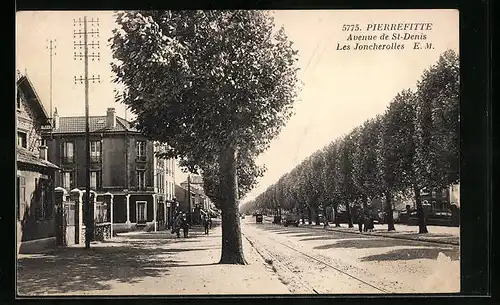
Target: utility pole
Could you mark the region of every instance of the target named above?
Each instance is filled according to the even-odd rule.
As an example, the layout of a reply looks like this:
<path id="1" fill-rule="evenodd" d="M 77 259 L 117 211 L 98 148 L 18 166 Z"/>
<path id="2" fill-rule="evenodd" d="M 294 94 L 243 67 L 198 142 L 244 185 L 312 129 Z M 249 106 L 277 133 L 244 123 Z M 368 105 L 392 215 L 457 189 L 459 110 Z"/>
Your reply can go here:
<path id="1" fill-rule="evenodd" d="M 84 60 L 84 76 L 74 77 L 75 83 L 84 83 L 85 91 L 85 129 L 86 151 L 86 186 L 84 210 L 84 222 L 86 227 L 85 236 L 85 248 L 88 249 L 93 238 L 94 234 L 94 208 L 90 201 L 90 146 L 89 113 L 89 103 L 88 99 L 89 87 L 89 81 L 100 83 L 100 76 L 93 76 L 89 78 L 88 73 L 88 59 L 91 58 L 93 62 L 95 59 L 100 60 L 100 52 L 95 50 L 89 55 L 89 46 L 93 49 L 99 49 L 99 19 L 95 20 L 94 19 L 88 20 L 86 16 L 83 18 L 74 19 L 74 27 L 79 29 L 74 29 L 73 33 L 74 43 L 74 60 Z M 97 40 L 89 43 L 89 35 Z M 93 28 L 88 29 L 89 24 Z"/>
<path id="2" fill-rule="evenodd" d="M 55 50 L 56 48 L 56 42 L 55 38 L 53 41 L 52 39 L 48 41 L 48 45 L 46 47 L 49 51 L 50 58 L 49 61 L 50 68 L 49 77 L 50 81 L 49 85 L 50 89 L 50 99 L 49 97 L 50 103 L 49 116 L 51 123 L 52 124 L 53 124 L 52 119 L 53 121 L 53 111 L 52 113 L 53 107 L 53 100 L 52 96 L 53 82 L 53 58 L 56 54 Z"/>

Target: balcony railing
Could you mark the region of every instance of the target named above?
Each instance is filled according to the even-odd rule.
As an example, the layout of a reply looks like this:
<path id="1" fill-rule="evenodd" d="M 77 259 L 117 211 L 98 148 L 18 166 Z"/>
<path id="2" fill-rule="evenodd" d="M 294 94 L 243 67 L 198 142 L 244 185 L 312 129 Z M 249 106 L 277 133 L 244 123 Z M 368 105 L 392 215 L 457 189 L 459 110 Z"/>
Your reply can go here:
<path id="1" fill-rule="evenodd" d="M 74 156 L 62 156 L 62 162 L 65 164 L 71 164 L 75 162 L 75 160 Z"/>

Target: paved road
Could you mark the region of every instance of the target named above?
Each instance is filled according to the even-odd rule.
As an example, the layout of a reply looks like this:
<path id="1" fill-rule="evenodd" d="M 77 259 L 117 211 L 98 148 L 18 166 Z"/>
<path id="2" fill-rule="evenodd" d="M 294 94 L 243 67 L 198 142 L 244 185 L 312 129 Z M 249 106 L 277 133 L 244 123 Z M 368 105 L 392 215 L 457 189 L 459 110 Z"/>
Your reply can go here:
<path id="1" fill-rule="evenodd" d="M 357 293 L 433 293 L 458 292 L 460 288 L 459 246 L 363 235 L 306 228 L 285 227 L 268 223 L 256 224 L 253 217 L 242 220 L 242 233 L 273 268 L 292 293 L 344 294 Z"/>

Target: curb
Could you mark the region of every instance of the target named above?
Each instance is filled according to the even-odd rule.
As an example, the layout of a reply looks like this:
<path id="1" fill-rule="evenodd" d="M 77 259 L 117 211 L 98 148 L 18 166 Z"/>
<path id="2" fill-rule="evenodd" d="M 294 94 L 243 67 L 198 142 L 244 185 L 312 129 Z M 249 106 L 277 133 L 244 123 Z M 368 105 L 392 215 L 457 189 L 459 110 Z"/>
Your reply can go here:
<path id="1" fill-rule="evenodd" d="M 396 236 L 398 235 L 393 236 L 379 233 L 375 233 L 369 232 L 361 233 L 354 231 L 350 231 L 334 229 L 333 228 L 331 229 L 326 229 L 329 231 L 341 232 L 346 233 L 361 235 L 366 235 L 382 237 L 397 239 L 404 240 L 416 241 L 432 243 L 441 244 L 453 245 L 458 246 L 459 242 L 432 240 L 425 238 L 419 239 L 411 238 L 403 236 Z M 311 227 L 313 229 L 321 229 L 323 228 L 319 228 Z"/>
<path id="2" fill-rule="evenodd" d="M 410 238 L 403 236 L 393 236 L 379 233 L 375 233 L 369 232 L 362 233 L 355 231 L 351 231 L 339 229 L 331 228 L 327 228 L 326 231 L 331 231 L 351 234 L 364 235 L 383 237 L 404 240 L 417 241 L 431 243 L 451 245 L 458 246 L 461 244 L 459 242 L 449 241 L 432 240 L 425 238 L 420 239 Z M 320 227 L 312 226 L 301 226 L 304 228 L 310 228 L 316 230 L 325 230 L 323 227 L 319 226 Z"/>

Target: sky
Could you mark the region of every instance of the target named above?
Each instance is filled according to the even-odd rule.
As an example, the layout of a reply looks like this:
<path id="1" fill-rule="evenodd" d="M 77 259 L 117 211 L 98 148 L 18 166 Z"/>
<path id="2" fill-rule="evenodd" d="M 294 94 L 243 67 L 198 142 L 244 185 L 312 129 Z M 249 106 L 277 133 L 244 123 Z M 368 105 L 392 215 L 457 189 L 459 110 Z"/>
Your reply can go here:
<path id="1" fill-rule="evenodd" d="M 276 26 L 283 26 L 289 38 L 299 53 L 299 77 L 302 83 L 302 89 L 294 106 L 295 113 L 267 151 L 258 157 L 257 163 L 267 167 L 267 171 L 258 184 L 241 202 L 245 202 L 254 198 L 311 154 L 371 118 L 384 112 L 394 96 L 402 90 L 415 87 L 424 70 L 436 62 L 440 54 L 449 48 L 459 52 L 459 23 L 458 10 L 444 10 L 284 10 L 274 12 Z M 89 91 L 89 115 L 105 115 L 107 108 L 114 107 L 118 116 L 131 119 L 133 114 L 125 112 L 125 106 L 114 101 L 114 91 L 118 86 L 112 83 L 113 75 L 110 68 L 111 54 L 108 40 L 115 25 L 113 11 L 23 11 L 16 14 L 16 68 L 29 76 L 46 108 L 50 113 L 50 65 L 49 40 L 55 40 L 56 49 L 53 58 L 52 91 L 52 109 L 56 108 L 60 116 L 84 116 L 84 88 L 82 84 L 74 84 L 74 77 L 83 76 L 84 70 L 83 61 L 73 59 L 74 47 L 73 31 L 80 29 L 73 25 L 73 19 L 87 17 L 94 20 L 99 19 L 99 37 L 94 37 L 94 41 L 99 41 L 100 61 L 89 61 L 89 76 L 100 75 L 101 83 L 91 84 Z M 392 50 L 354 50 L 355 41 L 347 39 L 350 34 L 366 36 L 375 34 L 378 44 L 404 44 L 404 49 Z M 432 23 L 428 29 L 371 31 L 375 24 L 396 24 L 400 23 Z M 380 41 L 380 35 L 385 33 L 389 35 L 411 33 L 419 36 L 411 40 Z M 432 43 L 432 48 L 413 49 L 415 41 Z M 186 174 L 179 169 L 175 175 L 177 184 L 185 180 Z M 358 32 L 342 31 L 343 25 L 354 29 L 356 24 L 361 28 Z M 345 45 L 351 45 L 351 50 L 337 50 Z M 373 44 L 375 41 L 356 41 L 365 44 Z"/>

